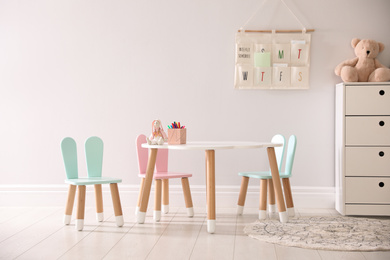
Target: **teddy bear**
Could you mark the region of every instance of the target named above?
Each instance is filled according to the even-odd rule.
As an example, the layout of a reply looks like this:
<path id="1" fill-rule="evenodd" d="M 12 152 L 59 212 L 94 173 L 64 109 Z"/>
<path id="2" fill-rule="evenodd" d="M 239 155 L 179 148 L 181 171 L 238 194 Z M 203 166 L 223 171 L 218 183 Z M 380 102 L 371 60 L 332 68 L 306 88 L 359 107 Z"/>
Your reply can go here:
<path id="1" fill-rule="evenodd" d="M 384 82 L 390 80 L 390 69 L 380 63 L 376 58 L 378 54 L 384 50 L 384 44 L 374 40 L 366 39 L 361 40 L 357 38 L 353 38 L 351 42 L 353 48 L 357 57 L 343 62 L 338 65 L 335 69 L 335 74 L 341 77 L 344 82 Z"/>

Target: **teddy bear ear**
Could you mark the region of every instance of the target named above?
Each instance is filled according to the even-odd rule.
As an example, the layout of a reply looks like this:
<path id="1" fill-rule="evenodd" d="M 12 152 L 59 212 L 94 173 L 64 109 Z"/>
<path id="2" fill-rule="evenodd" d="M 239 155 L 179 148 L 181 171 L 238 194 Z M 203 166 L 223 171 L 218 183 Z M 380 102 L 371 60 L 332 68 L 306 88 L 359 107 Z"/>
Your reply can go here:
<path id="1" fill-rule="evenodd" d="M 379 51 L 380 52 L 382 52 L 383 51 L 385 47 L 383 43 L 379 42 L 378 41 Z"/>
<path id="2" fill-rule="evenodd" d="M 356 38 L 354 38 L 353 40 L 352 38 L 351 45 L 354 49 L 356 46 L 360 41 L 360 39 Z"/>

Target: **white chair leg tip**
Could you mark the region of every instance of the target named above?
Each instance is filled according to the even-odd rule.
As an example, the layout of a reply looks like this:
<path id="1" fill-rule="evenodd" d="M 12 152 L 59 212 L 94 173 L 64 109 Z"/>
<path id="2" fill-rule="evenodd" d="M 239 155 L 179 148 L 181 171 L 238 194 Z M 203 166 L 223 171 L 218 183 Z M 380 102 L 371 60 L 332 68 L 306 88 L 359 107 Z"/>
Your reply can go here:
<path id="1" fill-rule="evenodd" d="M 98 222 L 102 222 L 104 220 L 104 216 L 103 212 L 99 213 L 96 213 L 96 218 Z"/>
<path id="2" fill-rule="evenodd" d="M 189 217 L 193 217 L 194 215 L 194 210 L 192 206 L 191 208 L 187 208 L 187 214 Z"/>
<path id="3" fill-rule="evenodd" d="M 242 215 L 243 214 L 244 206 L 242 206 L 238 205 L 237 208 L 237 215 Z"/>
<path id="4" fill-rule="evenodd" d="M 216 220 L 207 220 L 207 229 L 208 233 L 214 233 L 216 229 Z"/>
<path id="5" fill-rule="evenodd" d="M 116 224 L 118 227 L 122 227 L 124 224 L 124 219 L 122 215 L 120 216 L 116 216 Z"/>
<path id="6" fill-rule="evenodd" d="M 138 211 L 137 216 L 137 223 L 142 224 L 144 223 L 146 215 L 146 212 L 144 212 Z"/>
<path id="7" fill-rule="evenodd" d="M 137 215 L 139 211 L 140 207 L 136 207 L 135 210 L 135 214 L 137 217 Z"/>
<path id="8" fill-rule="evenodd" d="M 169 205 L 162 205 L 162 210 L 164 214 L 167 214 L 169 211 Z"/>
<path id="9" fill-rule="evenodd" d="M 76 228 L 78 231 L 82 231 L 84 226 L 84 220 L 82 219 L 76 219 Z"/>
<path id="10" fill-rule="evenodd" d="M 284 212 L 279 212 L 279 214 L 280 222 L 285 223 L 289 222 L 288 221 L 288 215 L 286 211 Z"/>
<path id="11" fill-rule="evenodd" d="M 161 218 L 161 211 L 156 211 L 156 209 L 153 213 L 153 217 L 154 221 L 159 222 Z"/>
<path id="12" fill-rule="evenodd" d="M 71 215 L 64 215 L 63 221 L 65 225 L 69 225 L 71 221 Z"/>

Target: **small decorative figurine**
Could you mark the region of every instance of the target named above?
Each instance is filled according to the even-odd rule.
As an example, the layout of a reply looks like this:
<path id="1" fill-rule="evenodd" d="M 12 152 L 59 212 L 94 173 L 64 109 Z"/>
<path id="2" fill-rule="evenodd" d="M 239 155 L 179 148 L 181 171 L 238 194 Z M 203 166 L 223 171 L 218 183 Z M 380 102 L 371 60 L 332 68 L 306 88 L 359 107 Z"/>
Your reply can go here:
<path id="1" fill-rule="evenodd" d="M 147 138 L 147 143 L 150 145 L 161 145 L 168 140 L 166 133 L 164 131 L 160 120 L 154 120 L 152 124 L 152 132 L 149 138 Z"/>

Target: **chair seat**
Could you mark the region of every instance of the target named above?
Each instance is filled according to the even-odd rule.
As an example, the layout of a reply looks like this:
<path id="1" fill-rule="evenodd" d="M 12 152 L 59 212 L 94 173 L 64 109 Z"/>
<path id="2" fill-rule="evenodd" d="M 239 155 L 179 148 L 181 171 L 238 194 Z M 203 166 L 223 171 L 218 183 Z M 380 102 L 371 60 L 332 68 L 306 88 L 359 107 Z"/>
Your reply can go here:
<path id="1" fill-rule="evenodd" d="M 153 176 L 154 179 L 166 179 L 179 178 L 192 177 L 192 174 L 185 173 L 167 172 L 155 172 Z M 141 173 L 137 175 L 142 178 L 145 178 L 145 173 Z"/>
<path id="2" fill-rule="evenodd" d="M 264 172 L 239 172 L 238 175 L 240 176 L 252 178 L 263 179 L 272 179 L 272 176 L 270 172 L 266 171 Z M 280 173 L 280 178 L 289 178 L 291 177 L 291 173 L 290 175 L 286 174 L 283 172 Z"/>
<path id="3" fill-rule="evenodd" d="M 117 183 L 121 183 L 122 181 L 122 179 L 106 177 L 86 177 L 84 178 L 71 179 L 67 179 L 66 178 L 65 183 L 75 185 L 91 185 L 100 184 Z"/>

